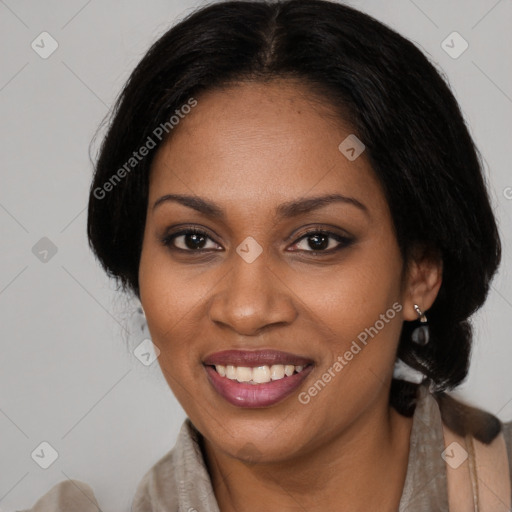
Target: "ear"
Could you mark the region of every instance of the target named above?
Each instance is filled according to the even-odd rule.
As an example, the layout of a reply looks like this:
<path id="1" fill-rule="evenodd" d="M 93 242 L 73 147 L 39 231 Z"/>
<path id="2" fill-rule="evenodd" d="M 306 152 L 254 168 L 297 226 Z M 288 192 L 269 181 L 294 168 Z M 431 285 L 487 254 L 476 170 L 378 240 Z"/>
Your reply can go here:
<path id="1" fill-rule="evenodd" d="M 443 264 L 441 255 L 439 251 L 424 245 L 417 245 L 411 252 L 410 262 L 406 270 L 402 294 L 402 303 L 404 307 L 403 319 L 407 321 L 413 321 L 418 319 L 418 315 L 413 304 L 417 304 L 423 313 L 431 307 L 435 300 L 439 291 L 442 281 Z"/>

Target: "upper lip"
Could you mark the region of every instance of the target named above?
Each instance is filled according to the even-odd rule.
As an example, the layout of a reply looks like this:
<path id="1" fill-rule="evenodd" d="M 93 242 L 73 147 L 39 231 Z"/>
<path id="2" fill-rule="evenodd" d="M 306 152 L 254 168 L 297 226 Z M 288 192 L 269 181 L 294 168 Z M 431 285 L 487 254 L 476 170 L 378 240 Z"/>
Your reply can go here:
<path id="1" fill-rule="evenodd" d="M 250 367 L 255 367 L 267 365 L 269 366 L 281 364 L 286 365 L 305 366 L 314 362 L 311 359 L 294 354 L 270 349 L 265 349 L 261 350 L 227 350 L 214 353 L 207 356 L 202 362 L 206 365 L 228 365 Z"/>

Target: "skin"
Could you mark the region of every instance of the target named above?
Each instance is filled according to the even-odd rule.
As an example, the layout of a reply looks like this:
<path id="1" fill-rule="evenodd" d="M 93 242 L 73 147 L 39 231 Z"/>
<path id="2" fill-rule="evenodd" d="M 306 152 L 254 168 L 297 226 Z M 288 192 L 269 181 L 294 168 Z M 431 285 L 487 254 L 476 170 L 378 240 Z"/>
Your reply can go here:
<path id="1" fill-rule="evenodd" d="M 187 414 L 204 438 L 202 447 L 218 504 L 222 512 L 260 511 L 263 495 L 266 509 L 287 511 L 397 511 L 406 473 L 412 419 L 403 417 L 389 406 L 389 390 L 402 321 L 418 319 L 413 304 L 427 311 L 434 301 L 441 283 L 441 263 L 420 250 L 407 268 L 401 257 L 385 196 L 364 153 L 351 163 L 337 147 L 353 131 L 340 119 L 335 119 L 329 106 L 316 100 L 305 86 L 286 79 L 264 83 L 246 82 L 197 95 L 198 104 L 172 132 L 172 136 L 158 151 L 151 170 L 147 216 L 139 272 L 140 296 L 153 342 L 160 349 L 159 364 L 168 383 Z M 270 407 L 242 409 L 229 404 L 209 383 L 202 362 L 206 355 L 226 349 L 265 349 L 276 349 L 309 357 L 314 361 L 314 369 L 293 395 Z M 371 326 L 397 301 L 403 309 L 306 405 L 297 398 L 324 374 L 365 328 Z M 279 218 L 273 212 L 283 202 L 334 193 L 355 198 L 366 206 L 367 213 L 348 203 L 337 202 L 292 218 Z M 172 250 L 173 245 L 187 249 L 183 235 L 166 247 L 160 240 L 184 224 L 196 226 L 209 233 L 202 254 Z M 223 221 L 174 202 L 164 202 L 153 210 L 154 201 L 170 193 L 193 195 L 213 201 L 226 213 Z M 330 254 L 315 253 L 303 232 L 312 227 L 351 237 L 353 242 Z M 235 252 L 238 245 L 250 235 L 264 250 L 256 260 L 249 264 Z M 330 238 L 328 249 L 341 245 Z"/>

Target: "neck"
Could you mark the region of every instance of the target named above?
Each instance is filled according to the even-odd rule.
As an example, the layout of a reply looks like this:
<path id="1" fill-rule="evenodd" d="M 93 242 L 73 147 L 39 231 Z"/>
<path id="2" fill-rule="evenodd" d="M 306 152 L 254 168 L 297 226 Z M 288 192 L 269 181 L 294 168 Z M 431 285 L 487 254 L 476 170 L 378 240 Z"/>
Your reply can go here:
<path id="1" fill-rule="evenodd" d="M 234 458 L 216 448 L 208 441 L 203 438 L 203 448 L 216 499 L 222 512 L 261 512 L 263 497 L 265 498 L 265 508 L 276 509 L 286 512 L 318 512 L 328 510 L 339 512 L 376 510 L 393 512 L 398 510 L 407 470 L 412 419 L 402 416 L 389 406 L 387 402 L 378 410 L 374 407 L 341 433 L 327 434 L 310 449 L 284 462 L 249 464 Z"/>

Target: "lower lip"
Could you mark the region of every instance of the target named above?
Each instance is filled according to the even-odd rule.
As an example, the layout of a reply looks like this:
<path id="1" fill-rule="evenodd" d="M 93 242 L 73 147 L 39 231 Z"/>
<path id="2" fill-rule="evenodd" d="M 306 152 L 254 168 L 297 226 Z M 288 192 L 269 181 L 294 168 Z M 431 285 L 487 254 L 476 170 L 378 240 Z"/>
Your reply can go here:
<path id="1" fill-rule="evenodd" d="M 216 391 L 226 400 L 233 405 L 240 407 L 253 408 L 270 406 L 279 402 L 295 391 L 311 371 L 314 365 L 308 365 L 300 372 L 281 379 L 260 384 L 255 384 L 243 383 L 220 376 L 214 368 L 210 366 L 205 366 L 209 379 Z"/>

